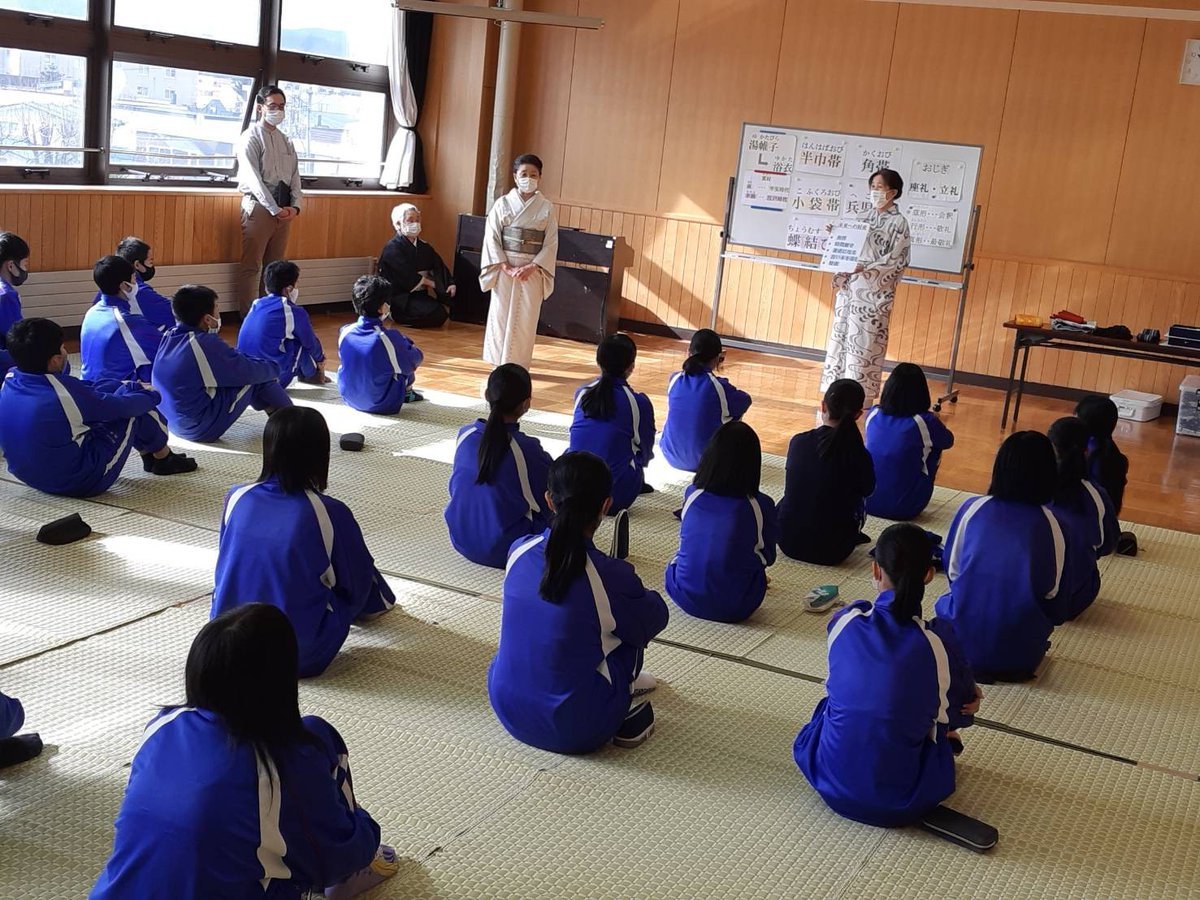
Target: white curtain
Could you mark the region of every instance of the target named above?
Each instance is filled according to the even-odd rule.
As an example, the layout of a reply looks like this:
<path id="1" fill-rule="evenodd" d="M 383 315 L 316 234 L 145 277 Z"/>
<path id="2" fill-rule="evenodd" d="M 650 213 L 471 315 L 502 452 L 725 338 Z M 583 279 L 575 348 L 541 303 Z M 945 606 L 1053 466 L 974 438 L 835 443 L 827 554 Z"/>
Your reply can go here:
<path id="1" fill-rule="evenodd" d="M 417 141 L 414 129 L 417 121 L 418 109 L 409 73 L 405 30 L 407 12 L 393 8 L 391 36 L 388 58 L 390 93 L 393 116 L 399 126 L 390 143 L 383 168 L 381 181 L 384 187 L 393 190 L 410 185 L 413 180 Z"/>

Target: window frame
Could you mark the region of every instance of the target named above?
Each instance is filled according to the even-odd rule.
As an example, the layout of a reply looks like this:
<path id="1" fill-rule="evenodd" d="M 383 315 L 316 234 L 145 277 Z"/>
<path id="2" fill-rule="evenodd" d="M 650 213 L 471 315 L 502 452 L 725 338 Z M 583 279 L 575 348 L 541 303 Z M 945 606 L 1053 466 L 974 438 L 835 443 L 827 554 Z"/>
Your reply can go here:
<path id="1" fill-rule="evenodd" d="M 127 164 L 111 162 L 112 68 L 115 61 L 250 77 L 252 98 L 263 84 L 291 81 L 327 87 L 378 92 L 384 94 L 384 126 L 380 157 L 381 163 L 397 127 L 392 114 L 387 66 L 279 50 L 283 0 L 262 0 L 258 45 L 243 45 L 181 35 L 166 35 L 145 29 L 117 26 L 113 22 L 116 0 L 89 0 L 87 21 L 0 9 L 0 44 L 13 49 L 58 53 L 86 58 L 86 82 L 84 116 L 84 156 L 81 168 L 40 168 L 0 164 L 0 184 L 37 185 L 41 184 L 191 187 L 236 186 L 235 162 L 202 170 L 213 173 L 208 179 L 197 178 L 201 170 L 194 166 L 138 165 L 136 170 L 148 173 L 146 178 L 129 178 Z M 306 190 L 382 190 L 381 172 L 371 179 L 340 176 L 302 176 Z M 241 132 L 251 123 L 254 105 L 251 99 L 243 111 Z"/>

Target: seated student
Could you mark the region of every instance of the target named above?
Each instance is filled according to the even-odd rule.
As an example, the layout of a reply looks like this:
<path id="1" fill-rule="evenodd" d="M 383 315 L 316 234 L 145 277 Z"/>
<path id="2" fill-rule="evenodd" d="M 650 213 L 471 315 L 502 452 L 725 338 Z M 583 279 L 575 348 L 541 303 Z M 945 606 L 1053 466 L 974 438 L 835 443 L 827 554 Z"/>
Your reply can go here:
<path id="1" fill-rule="evenodd" d="M 719 336 L 709 329 L 701 329 L 693 335 L 689 345 L 689 355 L 680 372 L 671 377 L 668 387 L 668 413 L 659 445 L 667 462 L 677 469 L 694 472 L 698 468 L 703 451 L 718 428 L 729 421 L 741 418 L 753 403 L 750 395 L 732 386 L 727 379 L 715 374 L 724 362 L 725 355 Z"/>
<path id="2" fill-rule="evenodd" d="M 862 416 L 865 396 L 862 386 L 851 379 L 838 379 L 829 386 L 820 407 L 823 425 L 813 430 L 795 435 L 790 442 L 786 461 L 785 492 L 779 504 L 779 548 L 790 558 L 820 565 L 836 566 L 846 559 L 858 544 L 870 541 L 860 532 L 865 520 L 864 501 L 875 488 L 875 469 L 856 422 Z"/>
<path id="3" fill-rule="evenodd" d="M 930 543 L 920 527 L 898 523 L 885 529 L 878 539 L 872 573 L 879 595 L 874 602 L 860 600 L 837 612 L 828 624 L 828 692 L 794 742 L 793 754 L 798 767 L 827 804 L 837 814 L 872 826 L 891 827 L 917 823 L 955 791 L 955 753 L 962 749 L 956 730 L 972 725 L 982 697 L 950 626 L 942 620 L 924 621 L 922 603 L 925 587 L 933 578 Z"/>
<path id="4" fill-rule="evenodd" d="M 865 445 L 872 458 L 876 475 L 876 488 L 866 502 L 867 513 L 877 517 L 896 520 L 914 519 L 925 509 L 931 499 L 942 453 L 954 445 L 954 436 L 930 409 L 931 399 L 925 375 L 918 365 L 902 362 L 892 372 L 884 386 L 879 404 L 867 413 L 864 428 Z"/>
<path id="5" fill-rule="evenodd" d="M 269 295 L 255 300 L 240 327 L 236 348 L 246 355 L 275 362 L 280 370 L 279 383 L 286 388 L 295 377 L 306 384 L 325 384 L 331 380 L 325 375 L 325 357 L 322 346 L 313 329 L 308 312 L 298 305 L 300 270 L 296 264 L 287 260 L 277 260 L 266 267 L 262 278 Z"/>
<path id="6" fill-rule="evenodd" d="M 135 314 L 143 316 L 162 332 L 174 327 L 175 323 L 171 300 L 160 294 L 149 285 L 155 274 L 153 249 L 138 237 L 130 236 L 121 240 L 115 251 L 115 255 L 128 261 L 134 268 L 133 290 L 129 292 L 128 299 L 131 311 Z"/>
<path id="7" fill-rule="evenodd" d="M 125 796 L 116 820 L 113 852 L 91 892 L 92 900 L 162 896 L 191 900 L 222 897 L 299 898 L 311 890 L 338 898 L 357 896 L 395 874 L 400 869 L 392 848 L 380 843 L 380 827 L 355 799 L 346 745 L 335 727 L 317 716 L 301 717 L 298 701 L 296 636 L 286 616 L 266 604 L 249 604 L 207 622 L 193 641 L 185 668 L 186 704 L 161 710 L 148 724 L 133 760 Z"/>
<path id="8" fill-rule="evenodd" d="M 653 405 L 645 394 L 633 392 L 627 381 L 634 368 L 637 350 L 635 343 L 626 334 L 614 334 L 604 338 L 597 347 L 596 360 L 601 372 L 600 378 L 576 391 L 573 421 L 570 430 L 570 449 L 591 452 L 607 461 L 613 478 L 613 502 L 610 512 L 614 514 L 631 506 L 639 494 L 647 492 L 644 477 L 644 468 L 652 458 L 656 430 Z"/>
<path id="9" fill-rule="evenodd" d="M 17 288 L 24 284 L 28 276 L 30 249 L 25 240 L 11 232 L 2 232 L 0 236 L 0 379 L 13 366 L 12 359 L 6 348 L 7 335 L 12 326 L 23 318 L 21 299 Z"/>
<path id="10" fill-rule="evenodd" d="M 1083 612 L 1098 596 L 1102 580 L 1096 560 L 1115 551 L 1120 528 L 1112 503 L 1104 489 L 1089 479 L 1086 454 L 1089 438 L 1088 427 L 1077 417 L 1065 417 L 1053 423 L 1047 434 L 1054 448 L 1058 469 L 1057 487 L 1050 507 L 1060 520 L 1069 549 L 1060 592 L 1064 599 L 1066 619 L 1073 619 Z"/>
<path id="11" fill-rule="evenodd" d="M 667 606 L 657 592 L 647 590 L 629 563 L 606 556 L 591 541 L 610 503 L 611 476 L 604 461 L 587 452 L 567 452 L 551 465 L 546 493 L 554 518 L 550 529 L 513 545 L 505 575 L 499 647 L 488 671 L 488 691 L 493 709 L 504 728 L 519 741 L 554 753 L 589 753 L 611 742 L 626 748 L 638 746 L 652 734 L 655 719 L 650 703 L 636 699 L 656 686 L 653 676 L 642 672 L 644 649 L 668 622 Z"/>
<path id="12" fill-rule="evenodd" d="M 748 424 L 736 421 L 723 424 L 708 444 L 693 483 L 687 487 L 681 515 L 680 549 L 666 568 L 665 582 L 668 595 L 688 614 L 713 621 L 738 622 L 747 618 L 762 604 L 769 580 L 765 570 L 775 562 L 778 526 L 775 502 L 760 490 L 762 450 L 758 436 Z"/>
<path id="13" fill-rule="evenodd" d="M 141 454 L 144 470 L 160 476 L 195 471 L 197 461 L 169 450 L 167 428 L 156 411 L 161 395 L 139 383 L 85 382 L 64 373 L 67 358 L 62 328 L 46 318 L 31 318 L 16 323 L 7 336 L 14 363 L 0 391 L 0 441 L 10 473 L 33 488 L 52 494 L 87 498 L 104 492 L 116 481 L 132 448 Z"/>
<path id="14" fill-rule="evenodd" d="M 551 516 L 544 497 L 551 458 L 536 438 L 520 433 L 518 422 L 530 407 L 532 386 L 529 373 L 518 364 L 499 365 L 488 378 L 486 396 L 490 411 L 487 420 L 479 420 L 460 429 L 449 485 L 450 501 L 444 513 L 452 545 L 462 556 L 481 565 L 504 569 L 510 546 L 518 539 L 545 531 Z"/>
<path id="15" fill-rule="evenodd" d="M 321 414 L 313 408 L 290 406 L 278 411 L 267 420 L 263 440 L 263 469 L 257 482 L 232 488 L 227 496 L 222 519 L 211 613 L 213 617 L 245 603 L 264 602 L 281 608 L 292 622 L 299 645 L 301 678 L 321 674 L 340 650 L 352 623 L 369 621 L 390 610 L 395 602 L 393 591 L 376 568 L 355 517 L 344 504 L 324 494 L 328 480 L 331 435 Z"/>
<path id="16" fill-rule="evenodd" d="M 249 406 L 270 414 L 293 403 L 278 381 L 278 368 L 274 362 L 245 356 L 227 344 L 220 336 L 221 319 L 217 309 L 217 293 L 210 288 L 198 285 L 184 285 L 176 293 L 171 303 L 179 323 L 165 334 L 154 363 L 152 384 L 162 395 L 161 410 L 173 433 L 187 440 L 209 442 L 218 440 Z"/>
<path id="17" fill-rule="evenodd" d="M 452 274 L 433 247 L 419 237 L 421 233 L 421 212 L 412 203 L 401 203 L 392 210 L 391 218 L 396 233 L 382 249 L 378 263 L 378 274 L 387 280 L 391 289 L 390 301 L 393 319 L 400 325 L 413 328 L 433 328 L 442 326 L 448 318 L 448 307 L 457 293 Z"/>
<path id="18" fill-rule="evenodd" d="M 425 357 L 411 340 L 397 330 L 385 327 L 384 322 L 390 313 L 389 299 L 392 290 L 386 280 L 377 276 L 362 276 L 356 280 L 353 289 L 353 305 L 360 318 L 357 322 L 343 327 L 339 333 L 338 350 L 340 362 L 337 382 L 342 399 L 352 408 L 365 412 L 387 415 L 397 414 L 405 402 L 413 402 L 423 399 L 413 388 L 417 370 Z"/>
<path id="19" fill-rule="evenodd" d="M 112 381 L 151 381 L 152 365 L 161 341 L 161 331 L 146 318 L 132 311 L 129 299 L 133 292 L 134 269 L 131 263 L 117 256 L 105 256 L 93 267 L 93 278 L 100 291 L 99 296 L 84 316 L 80 334 L 80 349 L 82 360 L 82 380 L 91 382 Z"/>
<path id="20" fill-rule="evenodd" d="M 1112 438 L 1119 420 L 1118 410 L 1111 398 L 1103 395 L 1089 395 L 1080 400 L 1073 414 L 1082 420 L 1089 430 L 1088 469 L 1091 480 L 1105 489 L 1113 505 L 1115 513 L 1120 516 L 1129 468 L 1129 460 L 1119 449 Z"/>
<path id="21" fill-rule="evenodd" d="M 42 752 L 43 746 L 40 736 L 35 733 L 21 735 L 17 734 L 25 722 L 25 713 L 22 703 L 17 699 L 0 693 L 0 769 L 24 762 L 34 758 Z"/>
<path id="22" fill-rule="evenodd" d="M 937 600 L 936 613 L 954 627 L 975 676 L 981 682 L 1030 680 L 1045 655 L 1053 628 L 1065 620 L 1065 602 L 1060 589 L 1067 566 L 1073 564 L 1061 521 L 1048 506 L 1056 492 L 1057 472 L 1053 447 L 1046 436 L 1031 430 L 1009 435 L 997 452 L 988 495 L 968 498 L 958 510 L 947 537 L 946 570 L 950 591 Z"/>

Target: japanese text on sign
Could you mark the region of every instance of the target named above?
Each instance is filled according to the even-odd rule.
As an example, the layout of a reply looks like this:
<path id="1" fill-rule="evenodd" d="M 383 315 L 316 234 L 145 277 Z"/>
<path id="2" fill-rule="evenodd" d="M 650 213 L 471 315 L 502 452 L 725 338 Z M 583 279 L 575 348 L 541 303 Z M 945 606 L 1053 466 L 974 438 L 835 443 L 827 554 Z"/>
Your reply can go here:
<path id="1" fill-rule="evenodd" d="M 743 203 L 754 207 L 782 211 L 787 208 L 790 202 L 791 186 L 791 179 L 789 175 L 770 172 L 751 171 L 746 174 L 741 197 Z"/>
<path id="2" fill-rule="evenodd" d="M 905 194 L 912 201 L 932 201 L 950 203 L 959 203 L 962 199 L 962 193 L 965 175 L 965 163 L 958 161 L 926 160 L 918 159 L 913 162 Z"/>
<path id="3" fill-rule="evenodd" d="M 836 224 L 826 244 L 819 268 L 823 271 L 841 273 L 852 272 L 856 269 L 870 229 L 868 222 L 856 220 L 845 220 Z"/>
<path id="4" fill-rule="evenodd" d="M 822 175 L 841 176 L 845 165 L 845 141 L 818 140 L 805 138 L 801 141 L 795 157 L 795 170 L 799 172 Z"/>
<path id="5" fill-rule="evenodd" d="M 789 221 L 786 242 L 786 249 L 797 252 L 821 253 L 830 234 L 826 230 L 826 221 L 816 217 L 803 215 L 792 215 Z"/>
<path id="6" fill-rule="evenodd" d="M 855 158 L 855 172 L 860 176 L 869 176 L 882 169 L 886 168 L 895 170 L 899 169 L 902 147 L 898 145 L 867 145 L 859 144 Z"/>
<path id="7" fill-rule="evenodd" d="M 796 148 L 796 135 L 779 132 L 760 130 L 750 132 L 747 138 L 746 151 L 753 162 L 752 169 L 789 175 L 793 170 Z"/>
<path id="8" fill-rule="evenodd" d="M 836 217 L 841 214 L 842 198 L 842 188 L 840 183 L 827 179 L 798 176 L 794 176 L 792 185 L 791 208 L 794 213 L 805 213 L 824 216 Z"/>
<path id="9" fill-rule="evenodd" d="M 953 208 L 911 205 L 906 211 L 910 226 L 912 244 L 949 249 L 955 245 L 957 226 L 958 210 Z"/>

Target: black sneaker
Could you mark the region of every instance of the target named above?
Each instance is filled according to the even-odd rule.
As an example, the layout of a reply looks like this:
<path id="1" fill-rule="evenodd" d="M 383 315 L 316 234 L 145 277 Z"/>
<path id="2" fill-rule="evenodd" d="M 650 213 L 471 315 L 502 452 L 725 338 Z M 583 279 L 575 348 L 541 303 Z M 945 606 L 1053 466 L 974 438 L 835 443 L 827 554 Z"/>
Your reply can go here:
<path id="1" fill-rule="evenodd" d="M 1134 533 L 1125 531 L 1119 534 L 1116 546 L 1116 550 L 1117 554 L 1127 556 L 1136 556 L 1138 552 L 1138 540 Z"/>
<path id="2" fill-rule="evenodd" d="M 629 533 L 628 510 L 620 510 L 614 518 L 613 538 L 610 556 L 622 560 L 627 559 L 629 550 Z"/>
<path id="3" fill-rule="evenodd" d="M 29 733 L 0 740 L 0 768 L 18 764 L 37 757 L 43 750 L 43 743 L 38 733 Z"/>
<path id="4" fill-rule="evenodd" d="M 871 543 L 873 539 L 868 535 L 864 532 L 860 531 L 856 538 L 856 544 L 866 544 Z"/>
<path id="5" fill-rule="evenodd" d="M 191 472 L 197 470 L 197 462 L 183 454 L 170 451 L 166 457 L 155 459 L 151 454 L 143 454 L 144 470 L 152 474 L 164 476 Z"/>
<path id="6" fill-rule="evenodd" d="M 655 488 L 648 483 L 644 483 L 639 493 L 642 494 L 650 494 L 655 492 Z"/>
<path id="7" fill-rule="evenodd" d="M 649 701 L 633 706 L 613 739 L 613 744 L 624 749 L 632 749 L 642 745 L 654 732 L 654 713 Z"/>
<path id="8" fill-rule="evenodd" d="M 421 394 L 413 389 L 408 389 L 404 402 L 407 403 L 414 403 L 424 401 L 425 397 Z"/>

